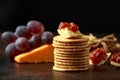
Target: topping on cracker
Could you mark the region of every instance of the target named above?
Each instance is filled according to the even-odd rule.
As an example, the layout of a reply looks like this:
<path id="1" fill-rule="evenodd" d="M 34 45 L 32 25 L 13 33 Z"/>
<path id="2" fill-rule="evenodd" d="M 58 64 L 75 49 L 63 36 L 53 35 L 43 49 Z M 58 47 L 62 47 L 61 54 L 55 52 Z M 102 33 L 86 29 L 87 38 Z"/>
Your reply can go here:
<path id="1" fill-rule="evenodd" d="M 64 22 L 60 22 L 58 29 L 59 30 L 57 30 L 61 37 L 62 36 L 64 38 L 81 38 L 82 36 L 81 32 L 79 30 L 78 24 L 77 26 L 75 23 L 71 22 L 72 23 Z"/>
<path id="2" fill-rule="evenodd" d="M 111 53 L 106 53 L 105 49 L 103 47 L 99 48 L 100 47 L 97 48 L 90 53 L 90 57 L 89 61 L 91 65 L 94 65 L 99 66 L 104 64 L 109 57 L 110 57 Z"/>
<path id="3" fill-rule="evenodd" d="M 120 52 L 113 54 L 110 59 L 110 64 L 117 67 L 120 67 Z"/>

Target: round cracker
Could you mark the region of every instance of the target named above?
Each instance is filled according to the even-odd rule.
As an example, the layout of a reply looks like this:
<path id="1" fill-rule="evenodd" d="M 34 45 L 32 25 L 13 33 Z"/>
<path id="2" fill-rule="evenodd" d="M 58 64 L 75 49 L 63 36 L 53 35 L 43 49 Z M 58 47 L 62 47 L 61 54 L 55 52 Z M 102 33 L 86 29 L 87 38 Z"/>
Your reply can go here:
<path id="1" fill-rule="evenodd" d="M 73 46 L 82 45 L 80 46 L 84 45 L 88 45 L 88 42 L 62 42 L 54 41 L 53 39 L 53 44 L 65 46 Z"/>
<path id="2" fill-rule="evenodd" d="M 54 48 L 59 51 L 69 52 L 73 52 L 82 51 L 89 51 L 90 48 L 89 47 L 83 48 L 74 48 L 70 49 L 64 48 L 56 48 L 58 47 Z"/>
<path id="3" fill-rule="evenodd" d="M 81 55 L 79 54 L 83 55 L 90 52 L 88 51 L 90 50 L 78 51 L 69 51 L 69 52 L 62 50 L 64 51 L 61 51 L 54 49 L 54 53 L 60 54 L 64 54 L 68 55 L 66 54 L 73 55 L 78 55 L 76 54 Z"/>
<path id="4" fill-rule="evenodd" d="M 79 60 L 81 59 L 77 60 L 79 59 L 73 59 L 69 60 L 65 59 L 61 59 L 55 58 L 54 61 L 62 62 L 69 63 L 75 63 L 73 62 L 78 63 L 76 62 L 80 63 L 78 62 L 85 62 L 90 60 L 87 59 Z"/>
<path id="5" fill-rule="evenodd" d="M 69 57 L 82 57 L 89 56 L 89 53 L 80 53 L 74 54 L 76 53 L 72 54 L 63 54 L 55 52 L 54 53 L 55 57 L 56 56 Z"/>
<path id="6" fill-rule="evenodd" d="M 79 57 L 74 57 L 70 56 L 68 57 L 58 56 L 54 55 L 55 60 L 57 57 L 57 59 L 70 60 L 88 60 L 89 58 L 89 56 Z"/>
<path id="7" fill-rule="evenodd" d="M 89 65 L 81 67 L 79 66 L 68 66 L 62 67 L 64 66 L 59 66 L 55 65 L 54 67 L 53 65 L 53 70 L 60 71 L 84 71 L 89 69 Z"/>
<path id="8" fill-rule="evenodd" d="M 89 69 L 87 67 L 83 68 L 71 69 L 60 68 L 55 66 L 53 66 L 53 70 L 58 71 L 84 71 Z"/>
<path id="9" fill-rule="evenodd" d="M 74 66 L 73 64 L 73 66 L 71 65 L 72 66 L 58 64 L 54 64 L 54 66 L 62 68 L 66 68 L 67 70 L 67 68 L 71 69 L 69 68 L 74 69 L 80 68 L 89 67 L 89 64 L 79 65 Z"/>
<path id="10" fill-rule="evenodd" d="M 80 45 L 68 46 L 58 45 L 53 43 L 52 45 L 56 48 L 61 48 L 72 49 L 77 48 L 75 49 L 87 48 L 89 46 L 87 45 Z"/>
<path id="11" fill-rule="evenodd" d="M 71 66 L 76 66 L 85 65 L 89 65 L 89 59 L 88 61 L 80 62 L 68 62 L 56 61 L 55 59 L 54 64 L 54 65 L 58 65 Z"/>
<path id="12" fill-rule="evenodd" d="M 90 39 L 86 38 L 73 38 L 67 39 L 69 38 L 65 39 L 67 38 L 62 38 L 59 34 L 57 37 L 56 35 L 53 39 L 54 41 L 63 42 L 86 42 Z"/>

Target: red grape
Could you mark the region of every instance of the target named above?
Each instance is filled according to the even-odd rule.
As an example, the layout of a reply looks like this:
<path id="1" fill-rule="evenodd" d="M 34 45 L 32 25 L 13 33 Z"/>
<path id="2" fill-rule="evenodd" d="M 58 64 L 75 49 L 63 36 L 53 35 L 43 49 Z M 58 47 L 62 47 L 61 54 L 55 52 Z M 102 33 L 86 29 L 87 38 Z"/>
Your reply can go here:
<path id="1" fill-rule="evenodd" d="M 28 40 L 32 35 L 32 34 L 30 30 L 28 30 L 26 26 L 22 25 L 21 25 L 17 27 L 15 33 L 17 36 L 22 37 L 26 37 Z"/>
<path id="2" fill-rule="evenodd" d="M 43 44 L 48 43 L 46 44 L 51 44 L 53 40 L 53 33 L 49 31 L 44 31 L 42 35 L 41 36 L 42 42 Z"/>
<path id="3" fill-rule="evenodd" d="M 42 34 L 44 31 L 44 26 L 41 22 L 34 20 L 30 20 L 27 24 L 28 31 L 29 29 L 32 33 L 33 34 Z"/>
<path id="4" fill-rule="evenodd" d="M 29 40 L 29 41 L 31 48 L 36 48 L 40 46 L 41 46 L 42 43 L 41 39 L 41 35 L 39 34 L 34 34 Z"/>
<path id="5" fill-rule="evenodd" d="M 15 47 L 15 43 L 14 42 L 9 44 L 8 44 L 5 49 L 5 52 L 8 57 L 12 60 L 14 60 L 14 57 L 19 54 L 20 54 L 20 51 Z"/>
<path id="6" fill-rule="evenodd" d="M 6 31 L 2 33 L 1 38 L 4 42 L 5 41 L 6 44 L 8 44 L 15 41 L 17 38 L 17 37 L 13 32 L 9 31 Z"/>
<path id="7" fill-rule="evenodd" d="M 16 48 L 20 50 L 21 51 L 26 51 L 30 49 L 30 47 L 28 39 L 24 37 L 19 37 L 15 42 L 15 44 Z"/>

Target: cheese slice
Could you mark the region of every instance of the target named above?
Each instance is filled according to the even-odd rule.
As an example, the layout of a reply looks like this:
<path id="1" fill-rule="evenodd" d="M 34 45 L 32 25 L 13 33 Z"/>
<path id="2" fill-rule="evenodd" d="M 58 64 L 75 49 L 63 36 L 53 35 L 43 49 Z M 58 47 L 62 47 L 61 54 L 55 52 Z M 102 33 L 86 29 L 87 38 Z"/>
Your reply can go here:
<path id="1" fill-rule="evenodd" d="M 52 45 L 50 44 L 47 44 L 43 45 L 28 52 L 25 52 L 16 56 L 15 56 L 14 60 L 16 61 L 14 62 L 21 63 L 33 63 L 46 62 L 53 62 L 54 60 L 53 53 L 54 49 Z"/>

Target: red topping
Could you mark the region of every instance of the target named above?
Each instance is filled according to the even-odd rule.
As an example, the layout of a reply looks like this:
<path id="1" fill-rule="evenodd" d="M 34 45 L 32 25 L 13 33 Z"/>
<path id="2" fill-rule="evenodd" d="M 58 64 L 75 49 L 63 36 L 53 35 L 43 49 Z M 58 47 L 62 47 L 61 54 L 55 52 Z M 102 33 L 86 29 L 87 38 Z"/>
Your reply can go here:
<path id="1" fill-rule="evenodd" d="M 67 22 L 60 22 L 59 29 L 62 29 L 70 26 L 71 25 Z"/>
<path id="2" fill-rule="evenodd" d="M 90 53 L 90 58 L 92 61 L 94 65 L 100 64 L 99 63 L 103 60 L 105 60 L 107 56 L 105 51 L 104 48 L 96 48 L 95 50 Z"/>
<path id="3" fill-rule="evenodd" d="M 114 62 L 120 63 L 120 52 L 118 53 L 113 54 L 110 60 Z"/>
<path id="4" fill-rule="evenodd" d="M 70 25 L 69 29 L 73 31 L 74 32 L 78 30 L 78 27 L 75 23 L 71 22 Z"/>
<path id="5" fill-rule="evenodd" d="M 78 29 L 78 27 L 75 23 L 71 22 L 72 23 L 65 22 L 61 22 L 59 26 L 59 29 L 69 28 L 67 29 L 74 31 L 72 32 L 76 32 Z"/>

